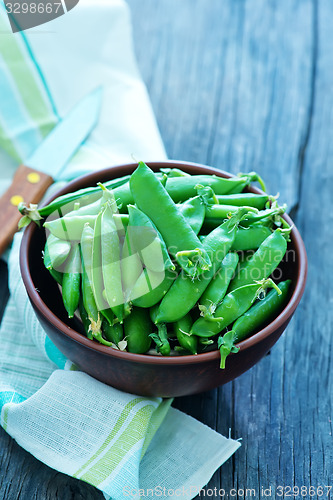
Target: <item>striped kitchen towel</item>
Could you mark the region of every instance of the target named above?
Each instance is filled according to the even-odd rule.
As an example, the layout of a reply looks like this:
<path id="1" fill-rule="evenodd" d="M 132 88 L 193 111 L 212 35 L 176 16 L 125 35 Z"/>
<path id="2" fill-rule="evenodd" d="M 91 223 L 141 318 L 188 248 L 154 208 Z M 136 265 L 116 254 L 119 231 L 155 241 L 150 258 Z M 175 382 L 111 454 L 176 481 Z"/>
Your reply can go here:
<path id="1" fill-rule="evenodd" d="M 193 498 L 208 481 L 214 472 L 240 445 L 238 441 L 226 438 L 170 406 L 172 401 L 159 398 L 146 398 L 124 393 L 103 384 L 81 372 L 56 349 L 41 327 L 28 300 L 19 272 L 18 257 L 21 234 L 17 234 L 9 258 L 9 278 L 10 298 L 0 327 L 0 399 L 1 425 L 21 446 L 50 467 L 94 485 L 113 499 L 140 498 L 149 490 L 158 496 Z M 147 159 L 162 159 L 166 157 L 146 90 L 138 74 L 131 44 L 129 12 L 122 0 L 93 1 L 81 0 L 78 7 L 50 23 L 48 32 L 38 29 L 12 35 L 5 11 L 0 4 L 0 169 L 1 189 L 5 189 L 17 164 L 27 158 L 62 116 L 83 96 L 101 83 L 104 88 L 104 101 L 100 122 L 89 139 L 68 165 L 63 175 L 64 181 L 91 170 L 132 160 L 132 156 Z"/>
<path id="2" fill-rule="evenodd" d="M 99 86 L 103 85 L 103 101 L 99 124 L 63 172 L 61 177 L 66 180 L 88 172 L 113 165 L 133 162 L 133 158 L 164 159 L 166 155 L 149 99 L 146 88 L 140 77 L 133 51 L 129 10 L 123 0 L 81 0 L 75 9 L 43 26 L 12 35 L 4 4 L 0 2 L 0 160 L 9 167 L 0 171 L 0 193 L 7 187 L 17 165 L 28 157 L 57 122 L 63 116 L 88 93 Z"/>

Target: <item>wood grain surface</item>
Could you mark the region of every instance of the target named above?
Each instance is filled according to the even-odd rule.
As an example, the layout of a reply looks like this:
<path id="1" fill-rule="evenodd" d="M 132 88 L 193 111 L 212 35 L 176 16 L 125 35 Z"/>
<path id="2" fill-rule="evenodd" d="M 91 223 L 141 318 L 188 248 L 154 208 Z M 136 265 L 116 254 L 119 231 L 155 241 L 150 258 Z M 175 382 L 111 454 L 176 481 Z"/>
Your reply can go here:
<path id="1" fill-rule="evenodd" d="M 234 381 L 218 389 L 195 396 L 176 399 L 173 405 L 223 434 L 242 439 L 242 447 L 213 476 L 206 488 L 222 488 L 228 493 L 233 489 L 253 489 L 257 498 L 265 498 L 261 488 L 272 488 L 271 498 L 279 498 L 277 487 L 323 486 L 325 494 L 308 494 L 305 498 L 333 498 L 333 488 L 329 495 L 324 487 L 333 483 L 332 411 L 333 352 L 332 331 L 333 315 L 332 260 L 331 253 L 333 213 L 331 207 L 333 188 L 333 36 L 333 3 L 328 0 L 225 0 L 128 0 L 132 15 L 134 43 L 140 71 L 148 88 L 158 124 L 170 158 L 204 163 L 233 172 L 257 170 L 267 182 L 269 192 L 280 193 L 280 201 L 286 203 L 304 239 L 309 259 L 309 275 L 305 295 L 287 330 L 268 355 L 249 371 Z M 4 431 L 0 430 L 0 498 L 36 500 L 99 499 L 103 497 L 97 490 L 46 467 L 20 448 Z M 0 265 L 0 307 L 6 300 L 6 267 Z M 250 492 L 241 492 L 232 498 L 250 498 Z"/>

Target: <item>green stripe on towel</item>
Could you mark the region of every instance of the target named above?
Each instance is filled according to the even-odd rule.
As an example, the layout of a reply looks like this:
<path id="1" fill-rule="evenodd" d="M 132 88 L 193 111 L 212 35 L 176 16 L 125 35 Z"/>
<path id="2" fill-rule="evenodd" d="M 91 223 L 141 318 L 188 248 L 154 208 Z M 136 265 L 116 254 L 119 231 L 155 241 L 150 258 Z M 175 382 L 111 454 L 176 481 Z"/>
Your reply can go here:
<path id="1" fill-rule="evenodd" d="M 107 479 L 120 463 L 127 456 L 139 441 L 143 440 L 147 431 L 147 428 L 155 408 L 152 404 L 148 404 L 136 412 L 133 418 L 113 445 L 106 452 L 80 479 L 97 486 Z"/>
<path id="2" fill-rule="evenodd" d="M 16 148 L 15 145 L 13 138 L 9 137 L 5 130 L 0 123 L 0 144 L 2 149 L 4 150 L 13 158 L 19 163 L 22 163 L 23 160 L 19 152 Z"/>
<path id="3" fill-rule="evenodd" d="M 111 432 L 104 442 L 95 454 L 72 476 L 75 477 L 80 477 L 80 474 L 105 450 L 107 446 L 116 435 L 119 431 L 129 415 L 133 408 L 138 404 L 144 401 L 144 398 L 135 398 L 126 405 L 120 415 Z"/>
<path id="4" fill-rule="evenodd" d="M 21 98 L 27 113 L 36 124 L 39 129 L 42 136 L 44 137 L 50 132 L 57 122 L 57 119 L 53 112 L 49 102 L 45 94 L 43 84 L 39 80 L 40 76 L 36 74 L 36 68 L 33 63 L 30 56 L 20 42 L 22 38 L 15 35 L 9 34 L 4 36 L 5 40 L 1 45 L 1 54 L 16 84 L 18 92 Z M 0 31 L 8 29 L 4 22 L 4 18 L 0 15 Z"/>

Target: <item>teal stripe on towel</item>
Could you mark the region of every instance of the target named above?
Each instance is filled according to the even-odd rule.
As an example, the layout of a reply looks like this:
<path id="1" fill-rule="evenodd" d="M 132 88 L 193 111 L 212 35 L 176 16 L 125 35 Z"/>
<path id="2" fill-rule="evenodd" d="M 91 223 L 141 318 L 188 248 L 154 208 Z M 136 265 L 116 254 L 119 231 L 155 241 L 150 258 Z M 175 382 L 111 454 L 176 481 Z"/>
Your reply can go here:
<path id="1" fill-rule="evenodd" d="M 67 359 L 52 342 L 47 336 L 45 339 L 45 350 L 47 355 L 51 361 L 57 365 L 59 369 L 64 369 L 67 361 Z"/>
<path id="2" fill-rule="evenodd" d="M 23 396 L 14 391 L 7 391 L 1 392 L 0 390 L 0 414 L 2 409 L 2 408 L 5 404 L 10 403 L 21 403 L 27 399 L 23 397 Z"/>

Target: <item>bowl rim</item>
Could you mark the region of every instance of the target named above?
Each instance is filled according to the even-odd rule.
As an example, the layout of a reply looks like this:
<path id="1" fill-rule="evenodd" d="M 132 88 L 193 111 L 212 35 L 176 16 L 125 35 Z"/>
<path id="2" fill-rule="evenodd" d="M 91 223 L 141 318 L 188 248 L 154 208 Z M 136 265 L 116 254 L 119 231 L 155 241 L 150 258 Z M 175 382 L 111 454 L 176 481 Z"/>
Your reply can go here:
<path id="1" fill-rule="evenodd" d="M 20 268 L 23 281 L 30 299 L 33 305 L 43 317 L 66 336 L 71 338 L 75 342 L 87 348 L 108 356 L 114 357 L 135 363 L 154 365 L 187 365 L 197 363 L 206 363 L 220 358 L 219 350 L 210 351 L 205 353 L 166 357 L 156 355 L 138 354 L 117 350 L 90 340 L 69 326 L 57 317 L 41 298 L 34 284 L 28 264 L 29 256 L 29 247 L 35 231 L 39 230 L 36 224 L 30 224 L 24 231 L 20 248 Z M 284 213 L 283 217 L 292 227 L 291 235 L 299 260 L 299 266 L 295 288 L 286 306 L 276 318 L 265 327 L 248 338 L 236 344 L 240 350 L 247 350 L 266 338 L 290 319 L 301 299 L 305 288 L 308 266 L 305 245 L 298 230 L 289 215 Z M 91 179 L 95 178 L 96 174 L 100 173 L 104 176 L 109 171 L 111 179 L 126 174 L 128 170 L 133 170 L 137 167 L 137 163 L 128 163 L 109 167 L 83 175 L 71 181 L 54 193 L 39 205 L 43 207 L 59 196 L 81 188 L 82 182 L 89 184 Z M 154 171 L 164 167 L 168 167 L 188 169 L 195 175 L 205 171 L 209 174 L 217 175 L 221 177 L 234 177 L 234 174 L 205 165 L 192 162 L 173 160 L 158 161 L 146 162 Z M 250 192 L 262 194 L 262 190 L 254 186 L 249 186 Z"/>

